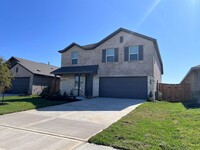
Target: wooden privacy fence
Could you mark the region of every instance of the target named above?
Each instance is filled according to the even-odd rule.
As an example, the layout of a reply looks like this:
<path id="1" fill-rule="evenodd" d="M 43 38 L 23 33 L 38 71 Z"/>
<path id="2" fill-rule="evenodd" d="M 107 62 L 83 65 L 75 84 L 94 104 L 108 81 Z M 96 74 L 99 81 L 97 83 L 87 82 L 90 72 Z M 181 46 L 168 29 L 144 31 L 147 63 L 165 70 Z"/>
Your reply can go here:
<path id="1" fill-rule="evenodd" d="M 50 93 L 51 96 L 54 92 L 55 85 L 53 84 L 55 84 L 54 81 L 55 83 L 54 79 L 51 79 L 50 84 L 49 90 L 51 91 L 49 91 Z M 56 81 L 56 92 L 59 92 L 60 81 L 61 80 L 57 78 Z"/>
<path id="2" fill-rule="evenodd" d="M 170 101 L 186 101 L 191 100 L 190 84 L 166 84 L 160 83 L 159 86 L 159 90 L 162 94 L 162 98 L 165 100 Z"/>

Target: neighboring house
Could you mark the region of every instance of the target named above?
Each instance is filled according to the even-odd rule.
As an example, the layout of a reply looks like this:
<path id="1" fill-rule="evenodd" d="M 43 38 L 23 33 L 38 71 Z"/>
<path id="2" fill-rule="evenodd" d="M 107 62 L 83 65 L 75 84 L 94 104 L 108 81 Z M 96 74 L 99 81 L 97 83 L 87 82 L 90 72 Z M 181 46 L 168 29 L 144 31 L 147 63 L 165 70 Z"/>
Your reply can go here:
<path id="1" fill-rule="evenodd" d="M 39 63 L 28 60 L 23 59 L 15 57 L 11 57 L 7 62 L 9 64 L 9 68 L 11 73 L 14 77 L 14 79 L 12 81 L 12 86 L 8 93 L 17 94 L 22 94 L 26 93 L 33 94 L 40 94 L 42 91 L 44 87 L 48 87 L 50 84 L 51 80 L 55 79 L 54 78 L 54 77 L 50 72 L 54 71 L 54 70 L 59 68 L 57 67 L 43 63 Z"/>
<path id="2" fill-rule="evenodd" d="M 120 28 L 99 42 L 98 43 L 82 46 L 75 43 L 70 44 L 69 46 L 59 51 L 62 55 L 61 68 L 52 72 L 53 74 L 61 76 L 60 88 L 62 95 L 65 91 L 68 95 L 71 91 L 72 92 L 77 95 L 91 97 L 99 96 L 102 97 L 127 98 L 137 98 L 146 99 L 150 91 L 155 92 L 157 87 L 157 83 L 161 83 L 161 77 L 163 73 L 163 66 L 162 61 L 156 39 L 137 33 L 131 31 L 123 28 Z"/>
<path id="3" fill-rule="evenodd" d="M 186 75 L 181 82 L 181 84 L 188 83 L 190 84 L 190 88 L 192 96 L 195 92 L 196 92 L 200 94 L 200 65 L 192 67 Z M 200 96 L 198 99 L 200 100 Z"/>

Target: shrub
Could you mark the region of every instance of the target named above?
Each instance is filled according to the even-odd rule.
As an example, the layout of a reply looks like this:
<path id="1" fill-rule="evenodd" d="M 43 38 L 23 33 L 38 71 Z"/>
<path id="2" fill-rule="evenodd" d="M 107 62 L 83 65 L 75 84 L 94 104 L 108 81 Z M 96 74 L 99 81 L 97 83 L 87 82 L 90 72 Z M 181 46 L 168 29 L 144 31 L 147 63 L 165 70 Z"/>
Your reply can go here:
<path id="1" fill-rule="evenodd" d="M 154 101 L 155 100 L 153 94 L 153 92 L 151 90 L 150 93 L 149 93 L 147 101 Z"/>
<path id="2" fill-rule="evenodd" d="M 30 95 L 30 94 L 29 90 L 25 90 L 24 93 L 24 95 Z"/>
<path id="3" fill-rule="evenodd" d="M 69 96 L 66 91 L 65 91 L 62 96 L 62 97 L 66 98 L 69 97 Z"/>
<path id="4" fill-rule="evenodd" d="M 63 97 L 66 97 L 67 95 L 66 90 L 63 94 Z"/>
<path id="5" fill-rule="evenodd" d="M 162 99 L 162 93 L 158 91 L 156 91 L 155 94 L 155 99 L 161 101 Z"/>
<path id="6" fill-rule="evenodd" d="M 74 96 L 74 89 L 73 89 L 71 90 L 70 91 L 70 96 Z"/>
<path id="7" fill-rule="evenodd" d="M 59 89 L 58 92 L 57 90 L 55 94 L 52 95 L 58 97 L 64 97 L 61 95 L 61 91 Z"/>
<path id="8" fill-rule="evenodd" d="M 40 95 L 42 98 L 47 98 L 49 95 L 49 91 L 48 87 L 47 87 L 43 88 L 43 89 Z"/>

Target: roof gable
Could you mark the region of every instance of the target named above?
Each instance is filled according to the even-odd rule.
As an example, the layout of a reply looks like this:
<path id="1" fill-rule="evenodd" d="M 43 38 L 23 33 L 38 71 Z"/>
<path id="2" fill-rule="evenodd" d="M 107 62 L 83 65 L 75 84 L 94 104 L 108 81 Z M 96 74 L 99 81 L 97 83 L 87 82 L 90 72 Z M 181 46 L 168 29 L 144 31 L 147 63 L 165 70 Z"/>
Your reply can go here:
<path id="1" fill-rule="evenodd" d="M 73 47 L 76 46 L 80 48 L 84 49 L 83 46 L 81 46 L 78 44 L 74 42 L 72 43 L 64 49 L 62 50 L 63 52 L 68 50 Z M 63 53 L 60 51 L 59 51 L 59 52 Z"/>
<path id="2" fill-rule="evenodd" d="M 124 28 L 119 28 L 119 29 L 115 31 L 103 39 L 97 43 L 87 45 L 81 46 L 79 44 L 72 42 L 74 43 L 72 43 L 68 46 L 62 50 L 59 50 L 60 53 L 62 53 L 68 50 L 72 47 L 76 45 L 77 46 L 85 50 L 90 50 L 95 48 L 107 41 L 107 40 L 111 38 L 117 34 L 122 31 L 127 33 L 132 34 L 136 36 L 138 36 L 145 39 L 153 41 L 156 41 L 156 39 L 149 37 L 145 35 L 140 34 Z"/>
<path id="3" fill-rule="evenodd" d="M 10 64 L 10 68 L 12 68 L 14 65 L 19 64 L 29 71 L 34 74 L 41 75 L 50 76 L 54 76 L 51 74 L 49 74 L 53 71 L 57 69 L 58 69 L 58 67 L 42 63 L 40 63 L 24 59 L 15 57 L 12 57 L 6 62 Z"/>

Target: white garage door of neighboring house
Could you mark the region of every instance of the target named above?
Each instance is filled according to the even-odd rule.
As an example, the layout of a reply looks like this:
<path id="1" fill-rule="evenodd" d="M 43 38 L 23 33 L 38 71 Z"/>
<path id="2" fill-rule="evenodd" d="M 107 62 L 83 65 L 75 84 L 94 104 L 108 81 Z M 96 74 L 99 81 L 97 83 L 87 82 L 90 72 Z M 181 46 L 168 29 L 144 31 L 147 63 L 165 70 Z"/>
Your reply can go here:
<path id="1" fill-rule="evenodd" d="M 105 97 L 122 98 L 131 98 L 146 99 L 147 97 L 147 77 L 102 77 L 100 78 L 99 89 L 99 93 L 100 97 Z"/>
<path id="2" fill-rule="evenodd" d="M 29 90 L 29 87 L 30 77 L 17 77 L 12 80 L 12 84 L 11 89 L 6 93 L 13 94 L 23 94 Z"/>

